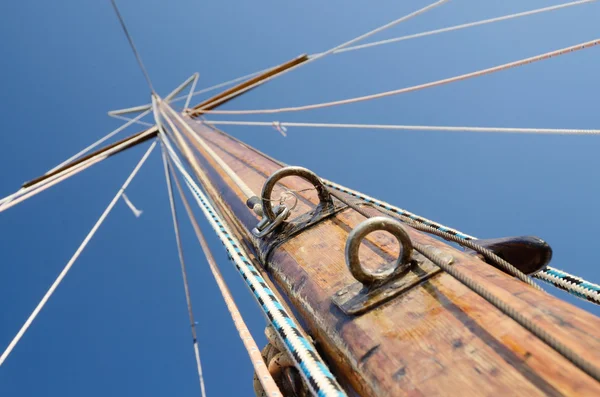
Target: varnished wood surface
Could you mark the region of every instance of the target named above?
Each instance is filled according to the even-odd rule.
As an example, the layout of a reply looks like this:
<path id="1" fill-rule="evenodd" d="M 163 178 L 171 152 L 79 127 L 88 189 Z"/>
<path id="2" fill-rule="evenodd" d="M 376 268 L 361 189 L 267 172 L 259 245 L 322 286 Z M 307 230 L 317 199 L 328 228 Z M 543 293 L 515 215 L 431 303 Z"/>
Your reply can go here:
<path id="1" fill-rule="evenodd" d="M 316 341 L 318 348 L 342 383 L 349 384 L 362 396 L 489 395 L 573 395 L 600 396 L 600 384 L 577 368 L 559 354 L 475 293 L 447 274 L 442 273 L 387 303 L 360 316 L 346 316 L 330 300 L 339 289 L 355 282 L 345 265 L 344 249 L 348 233 L 365 218 L 349 208 L 335 216 L 299 234 L 276 249 L 268 264 L 270 274 Z M 600 319 L 547 294 L 534 289 L 477 259 L 406 226 L 412 241 L 442 249 L 453 257 L 455 266 L 543 328 L 592 363 L 600 364 Z M 259 195 L 265 179 L 280 166 L 230 138 L 187 119 L 189 124 L 233 170 Z M 239 235 L 250 247 L 256 242 L 249 232 L 259 219 L 245 206 L 245 197 L 226 175 L 192 142 L 214 188 L 213 193 Z M 365 263 L 374 266 L 391 261 L 394 257 L 394 240 L 385 236 L 371 235 L 361 255 Z M 314 191 L 303 191 L 294 215 L 308 211 L 318 201 Z M 297 178 L 288 178 L 283 181 L 289 189 L 300 190 L 310 188 L 310 184 Z"/>

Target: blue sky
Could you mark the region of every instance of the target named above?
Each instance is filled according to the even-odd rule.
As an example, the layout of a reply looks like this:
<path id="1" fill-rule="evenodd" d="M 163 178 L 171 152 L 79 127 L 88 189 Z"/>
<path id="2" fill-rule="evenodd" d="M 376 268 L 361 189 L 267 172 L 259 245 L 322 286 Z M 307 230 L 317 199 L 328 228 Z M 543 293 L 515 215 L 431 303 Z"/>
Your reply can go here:
<path id="1" fill-rule="evenodd" d="M 482 238 L 534 234 L 546 239 L 555 249 L 552 265 L 593 280 L 600 280 L 594 253 L 600 216 L 596 198 L 600 192 L 594 176 L 600 165 L 597 136 L 550 136 L 326 130 L 290 128 L 286 139 L 270 128 L 234 127 L 225 130 L 289 164 L 305 165 L 323 176 Z M 8 396 L 199 395 L 182 285 L 160 157 L 155 152 L 128 190 L 128 195 L 145 213 L 137 220 L 122 202 L 116 207 L 65 280 L 0 371 L 0 394 Z M 0 196 L 6 195 L 118 126 L 105 111 L 148 102 L 149 91 L 108 2 L 37 2 L 27 0 L 0 4 L 2 114 Z M 268 67 L 302 54 L 322 51 L 424 6 L 428 1 L 260 1 L 201 2 L 197 0 L 150 1 L 120 1 L 120 7 L 158 92 L 165 94 L 197 70 L 200 74 L 200 88 Z M 597 38 L 598 2 L 546 14 L 335 56 L 315 62 L 229 103 L 227 109 L 291 106 L 363 95 L 453 76 Z M 597 128 L 600 48 L 593 48 L 509 71 L 415 93 L 332 109 L 276 116 L 282 121 L 576 128 Z M 87 233 L 145 150 L 142 146 L 114 158 L 0 215 L 0 347 L 6 346 Z M 208 394 L 218 396 L 251 396 L 252 368 L 187 222 L 181 222 Z M 490 2 L 455 0 L 373 38 L 380 39 L 556 4 L 541 0 Z M 264 319 L 211 233 L 206 234 L 254 335 L 262 347 Z M 557 293 L 578 306 L 600 315 L 598 308 Z M 241 116 L 235 119 L 273 121 L 273 117 Z"/>

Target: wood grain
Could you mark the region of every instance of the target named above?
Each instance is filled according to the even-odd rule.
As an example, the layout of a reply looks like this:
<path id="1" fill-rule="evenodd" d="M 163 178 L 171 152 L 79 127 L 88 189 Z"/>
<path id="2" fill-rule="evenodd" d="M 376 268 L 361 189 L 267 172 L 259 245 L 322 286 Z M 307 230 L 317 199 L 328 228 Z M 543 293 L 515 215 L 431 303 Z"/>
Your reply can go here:
<path id="1" fill-rule="evenodd" d="M 342 383 L 351 386 L 358 394 L 366 396 L 491 395 L 600 395 L 600 384 L 590 377 L 502 312 L 446 273 L 441 273 L 390 301 L 359 316 L 346 316 L 332 302 L 332 297 L 339 289 L 355 282 L 345 264 L 344 249 L 348 232 L 366 218 L 350 209 L 346 210 L 302 232 L 277 248 L 268 262 L 270 275 L 306 326 L 306 331 L 316 340 L 318 348 Z M 406 226 L 412 241 L 438 248 L 454 258 L 454 266 L 529 318 L 590 362 L 600 365 L 600 319 L 543 292 L 538 291 L 479 260 Z M 188 123 L 249 186 L 258 196 L 266 179 L 279 165 L 225 135 L 185 118 Z M 213 197 L 230 217 L 233 227 L 251 249 L 258 242 L 249 232 L 259 219 L 245 206 L 245 198 L 232 182 L 201 149 L 197 152 L 213 186 Z M 360 256 L 372 268 L 391 261 L 395 253 L 394 239 L 388 236 L 371 235 Z M 296 215 L 307 211 L 318 202 L 314 191 L 302 191 Z M 307 189 L 311 185 L 297 178 L 284 179 L 286 188 L 297 190 Z"/>

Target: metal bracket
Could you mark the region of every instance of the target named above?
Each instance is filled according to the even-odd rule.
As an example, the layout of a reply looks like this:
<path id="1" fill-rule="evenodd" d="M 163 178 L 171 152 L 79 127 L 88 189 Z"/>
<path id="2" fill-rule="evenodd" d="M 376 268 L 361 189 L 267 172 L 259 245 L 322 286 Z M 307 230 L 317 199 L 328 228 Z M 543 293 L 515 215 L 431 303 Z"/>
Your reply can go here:
<path id="1" fill-rule="evenodd" d="M 268 217 L 263 217 L 256 227 L 252 229 L 252 234 L 258 238 L 262 238 L 270 233 L 281 224 L 286 220 L 290 213 L 290 208 L 283 206 L 279 206 L 275 208 L 275 212 L 277 215 L 274 221 L 271 222 Z"/>
<path id="2" fill-rule="evenodd" d="M 294 236 L 321 222 L 347 208 L 347 205 L 338 200 L 333 200 L 332 204 L 326 203 L 321 203 L 312 210 L 286 222 L 282 223 L 277 233 L 268 234 L 258 241 L 258 253 L 261 261 L 267 268 L 269 257 L 276 248 L 290 239 Z"/>
<path id="3" fill-rule="evenodd" d="M 383 304 L 415 287 L 428 279 L 441 272 L 441 269 L 432 262 L 418 252 L 413 251 L 410 259 L 411 265 L 407 272 L 396 274 L 386 282 L 373 288 L 366 287 L 362 283 L 357 282 L 341 289 L 334 294 L 332 298 L 333 303 L 347 315 L 357 315 L 362 314 Z M 439 252 L 435 252 L 448 260 L 446 261 L 452 264 L 453 258 L 446 254 Z M 428 246 L 427 248 L 434 250 L 436 248 Z"/>

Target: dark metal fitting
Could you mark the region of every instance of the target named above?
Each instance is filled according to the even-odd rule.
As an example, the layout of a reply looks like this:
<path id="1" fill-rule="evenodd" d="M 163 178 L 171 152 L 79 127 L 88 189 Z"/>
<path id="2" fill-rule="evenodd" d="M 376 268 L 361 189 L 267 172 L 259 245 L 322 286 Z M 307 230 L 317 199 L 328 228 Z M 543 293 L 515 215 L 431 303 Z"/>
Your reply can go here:
<path id="1" fill-rule="evenodd" d="M 498 256 L 505 260 L 524 273 L 528 275 L 534 274 L 546 268 L 552 257 L 552 250 L 548 243 L 536 236 L 519 236 L 517 237 L 511 237 L 491 239 L 485 239 L 475 240 L 474 243 L 491 251 Z M 490 264 L 502 270 L 504 270 L 492 261 L 486 259 L 484 255 L 480 254 L 470 249 L 466 249 L 466 252 L 472 255 L 477 255 Z"/>
<path id="2" fill-rule="evenodd" d="M 246 205 L 251 209 L 259 216 L 263 217 L 263 209 L 261 203 L 261 199 L 257 196 L 252 196 L 246 201 Z"/>
<path id="3" fill-rule="evenodd" d="M 271 233 L 274 229 L 280 225 L 287 219 L 290 214 L 290 209 L 284 205 L 275 207 L 275 210 L 277 214 L 275 219 L 271 222 L 266 216 L 261 219 L 255 228 L 252 229 L 253 235 L 259 238 L 261 238 Z"/>
<path id="4" fill-rule="evenodd" d="M 286 177 L 292 176 L 296 176 L 304 179 L 311 183 L 316 188 L 321 205 L 333 205 L 333 201 L 329 192 L 318 176 L 314 173 L 306 168 L 294 166 L 288 166 L 280 169 L 273 173 L 266 181 L 262 190 L 262 207 L 264 214 L 272 223 L 277 217 L 272 207 L 271 197 L 272 191 L 278 181 Z"/>
<path id="5" fill-rule="evenodd" d="M 345 249 L 346 262 L 348 267 L 354 278 L 366 287 L 380 285 L 393 278 L 399 274 L 408 270 L 412 264 L 410 260 L 413 248 L 410 238 L 399 221 L 386 217 L 372 217 L 362 222 L 351 231 L 348 237 Z M 393 267 L 383 268 L 374 271 L 370 271 L 362 267 L 359 257 L 359 250 L 361 242 L 366 236 L 375 231 L 386 231 L 392 234 L 398 241 L 401 249 L 399 257 Z"/>

